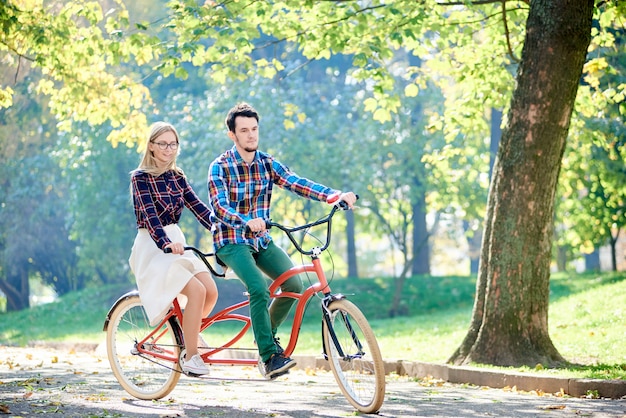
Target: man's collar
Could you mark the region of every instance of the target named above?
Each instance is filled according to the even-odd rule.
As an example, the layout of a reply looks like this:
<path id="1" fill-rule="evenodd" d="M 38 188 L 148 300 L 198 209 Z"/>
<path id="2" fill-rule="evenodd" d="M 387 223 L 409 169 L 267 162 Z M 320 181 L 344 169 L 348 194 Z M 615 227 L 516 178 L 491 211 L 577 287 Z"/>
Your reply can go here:
<path id="1" fill-rule="evenodd" d="M 237 163 L 244 163 L 245 161 L 240 154 L 235 144 L 231 149 L 231 153 L 232 152 Z M 255 153 L 252 163 L 255 163 L 259 158 L 259 153 L 258 149 Z"/>

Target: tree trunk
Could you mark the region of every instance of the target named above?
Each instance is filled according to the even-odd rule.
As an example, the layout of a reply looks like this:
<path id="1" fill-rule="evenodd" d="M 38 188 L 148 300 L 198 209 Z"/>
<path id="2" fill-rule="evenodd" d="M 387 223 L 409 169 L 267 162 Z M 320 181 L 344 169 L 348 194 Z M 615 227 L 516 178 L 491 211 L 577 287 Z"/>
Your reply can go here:
<path id="1" fill-rule="evenodd" d="M 617 244 L 619 237 L 620 230 L 618 229 L 617 233 L 614 238 L 611 233 L 611 237 L 610 239 L 611 257 L 611 263 L 612 271 L 616 272 L 617 270 L 617 258 L 616 254 L 617 250 Z"/>
<path id="2" fill-rule="evenodd" d="M 538 0 L 531 2 L 521 63 L 518 69 L 517 84 L 499 149 L 489 193 L 487 216 L 472 321 L 467 336 L 450 359 L 454 364 L 480 363 L 504 366 L 534 366 L 539 363 L 550 366 L 565 362 L 549 338 L 548 322 L 549 284 L 555 193 L 576 93 L 590 39 L 593 8 L 593 0 Z"/>
<path id="3" fill-rule="evenodd" d="M 599 251 L 596 247 L 593 252 L 589 254 L 585 254 L 584 258 L 585 266 L 585 271 L 590 272 L 600 272 L 601 268 L 600 259 L 600 255 Z"/>
<path id="4" fill-rule="evenodd" d="M 347 231 L 346 229 L 347 247 L 348 273 L 348 277 L 358 278 L 358 268 L 356 252 L 355 235 L 355 226 L 354 211 L 346 211 Z"/>
<path id="5" fill-rule="evenodd" d="M 426 206 L 425 197 L 422 193 L 417 200 L 412 206 L 413 214 L 413 235 L 412 239 L 413 245 L 412 270 L 412 275 L 417 275 L 430 274 L 430 258 L 429 235 L 426 222 Z"/>
<path id="6" fill-rule="evenodd" d="M 29 299 L 30 293 L 30 289 L 28 279 L 28 272 L 22 269 L 18 269 L 13 277 L 11 277 L 6 280 L 0 280 L 0 290 L 5 294 L 7 302 L 6 307 L 7 312 L 23 310 L 30 307 Z"/>
<path id="7" fill-rule="evenodd" d="M 567 247 L 563 246 L 558 246 L 557 251 L 557 271 L 561 272 L 565 272 L 567 268 L 567 251 L 568 251 Z"/>

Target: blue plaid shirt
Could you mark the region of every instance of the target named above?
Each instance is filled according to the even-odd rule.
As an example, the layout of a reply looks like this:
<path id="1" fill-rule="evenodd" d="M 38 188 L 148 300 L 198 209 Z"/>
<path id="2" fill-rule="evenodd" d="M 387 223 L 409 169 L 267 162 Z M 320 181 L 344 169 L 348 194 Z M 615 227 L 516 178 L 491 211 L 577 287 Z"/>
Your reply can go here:
<path id="1" fill-rule="evenodd" d="M 216 250 L 227 244 L 247 244 L 258 250 L 259 246 L 266 248 L 272 238 L 267 231 L 259 235 L 246 231 L 245 225 L 249 220 L 257 218 L 270 219 L 270 207 L 273 184 L 312 200 L 326 201 L 328 197 L 337 191 L 299 176 L 269 154 L 257 151 L 254 160 L 249 164 L 242 159 L 235 146 L 214 160 L 209 167 L 208 182 L 209 204 L 212 208 L 212 220 L 214 224 L 213 239 Z"/>

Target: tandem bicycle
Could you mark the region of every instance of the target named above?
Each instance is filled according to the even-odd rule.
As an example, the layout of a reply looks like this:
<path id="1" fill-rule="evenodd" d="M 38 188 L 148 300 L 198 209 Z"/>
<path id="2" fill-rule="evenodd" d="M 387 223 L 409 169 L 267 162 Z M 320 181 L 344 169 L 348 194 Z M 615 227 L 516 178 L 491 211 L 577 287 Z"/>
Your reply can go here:
<path id="1" fill-rule="evenodd" d="M 320 300 L 322 339 L 322 354 L 327 361 L 341 392 L 353 407 L 364 414 L 378 412 L 384 401 L 385 387 L 385 368 L 376 337 L 367 319 L 358 307 L 341 294 L 332 292 L 320 256 L 329 246 L 331 240 L 332 218 L 338 210 L 347 210 L 345 205 L 335 204 L 327 215 L 315 221 L 294 227 L 290 227 L 266 220 L 268 228 L 275 227 L 284 232 L 299 253 L 310 258 L 311 262 L 294 266 L 271 283 L 269 289 L 271 298 L 289 297 L 296 300 L 289 340 L 283 351 L 289 357 L 295 350 L 305 311 L 310 300 L 316 295 Z M 136 289 L 121 296 L 110 309 L 104 323 L 108 359 L 113 373 L 124 390 L 138 399 L 151 400 L 163 398 L 173 390 L 183 373 L 180 364 L 184 351 L 184 341 L 181 324 L 184 312 L 175 298 L 172 307 L 158 325 L 151 327 Z M 203 347 L 199 351 L 204 363 L 211 365 L 228 365 L 257 366 L 258 358 L 244 358 L 222 355 L 228 350 L 233 350 L 251 328 L 251 320 L 248 314 L 241 311 L 249 306 L 249 298 L 222 309 L 202 320 L 201 332 L 207 330 L 209 336 L 212 327 L 219 323 L 234 323 L 235 331 L 226 342 L 215 347 Z M 324 243 L 305 250 L 296 238 L 295 232 L 302 231 L 309 235 L 309 229 L 326 224 L 326 238 Z M 280 285 L 294 275 L 309 278 L 310 285 L 300 293 L 280 292 Z M 224 277 L 213 253 L 204 253 L 195 247 L 184 247 L 201 259 L 215 277 Z"/>

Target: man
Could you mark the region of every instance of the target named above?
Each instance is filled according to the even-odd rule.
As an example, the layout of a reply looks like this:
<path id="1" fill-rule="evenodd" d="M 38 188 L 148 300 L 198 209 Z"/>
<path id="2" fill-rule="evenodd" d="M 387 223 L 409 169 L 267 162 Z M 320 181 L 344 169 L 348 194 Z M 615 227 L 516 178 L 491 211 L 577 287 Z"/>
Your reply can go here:
<path id="1" fill-rule="evenodd" d="M 279 325 L 285 320 L 295 299 L 281 298 L 275 300 L 268 309 L 270 297 L 265 275 L 274 280 L 294 265 L 287 254 L 273 242 L 266 228 L 266 220 L 270 220 L 270 204 L 273 184 L 304 197 L 320 201 L 336 200 L 337 194 L 351 209 L 357 197 L 353 192 L 343 193 L 299 176 L 268 154 L 258 150 L 259 134 L 259 116 L 256 110 L 246 103 L 240 103 L 230 110 L 225 121 L 230 139 L 234 142 L 234 146 L 214 160 L 209 167 L 208 180 L 209 202 L 212 207 L 215 227 L 213 238 L 217 256 L 225 264 L 230 267 L 245 284 L 250 297 L 250 313 L 254 335 L 266 377 L 272 379 L 287 373 L 297 363 L 285 355 L 275 336 Z M 301 279 L 295 275 L 281 286 L 282 291 L 300 293 L 302 289 Z"/>

